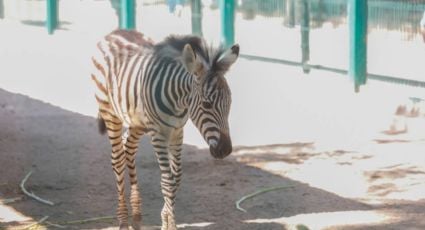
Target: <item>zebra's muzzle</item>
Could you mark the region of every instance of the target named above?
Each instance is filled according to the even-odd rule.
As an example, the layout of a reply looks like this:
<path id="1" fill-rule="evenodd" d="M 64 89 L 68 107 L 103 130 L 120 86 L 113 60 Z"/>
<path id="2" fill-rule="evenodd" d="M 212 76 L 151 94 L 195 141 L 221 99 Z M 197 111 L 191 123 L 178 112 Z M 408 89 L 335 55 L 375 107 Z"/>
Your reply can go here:
<path id="1" fill-rule="evenodd" d="M 210 144 L 210 154 L 216 159 L 222 159 L 228 156 L 232 151 L 232 143 L 230 138 L 228 134 L 220 133 L 220 138 L 217 144 Z"/>

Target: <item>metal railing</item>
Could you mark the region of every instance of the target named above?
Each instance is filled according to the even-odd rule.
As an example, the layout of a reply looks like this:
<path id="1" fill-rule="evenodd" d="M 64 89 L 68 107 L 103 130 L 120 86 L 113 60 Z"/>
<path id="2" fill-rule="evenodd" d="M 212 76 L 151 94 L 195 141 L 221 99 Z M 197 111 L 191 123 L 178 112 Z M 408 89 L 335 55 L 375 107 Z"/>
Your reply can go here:
<path id="1" fill-rule="evenodd" d="M 305 73 L 309 73 L 311 69 L 318 69 L 332 71 L 350 76 L 353 80 L 355 89 L 366 83 L 366 79 L 378 80 L 421 87 L 425 87 L 425 78 L 419 76 L 422 67 L 410 63 L 406 60 L 414 60 L 415 57 L 393 57 L 387 68 L 382 62 L 394 55 L 385 55 L 391 49 L 379 48 L 381 53 L 370 51 L 381 45 L 379 40 L 369 38 L 374 36 L 391 46 L 393 41 L 386 41 L 386 34 L 394 33 L 403 34 L 405 41 L 419 36 L 421 30 L 419 22 L 425 9 L 425 0 L 398 1 L 394 0 L 184 0 L 185 7 L 190 7 L 189 14 L 189 20 L 183 20 L 187 25 L 191 24 L 191 33 L 203 36 L 211 29 L 211 22 L 217 21 L 219 29 L 213 33 L 221 35 L 219 41 L 227 47 L 236 41 L 244 47 L 242 57 L 264 61 L 300 66 Z M 136 21 L 145 25 L 150 23 L 143 20 L 143 12 L 136 10 L 136 4 L 151 7 L 148 11 L 156 7 L 166 7 L 167 0 L 138 1 L 134 0 L 108 0 L 112 3 L 119 19 L 118 25 L 124 29 L 138 29 Z M 46 16 L 45 25 L 49 34 L 53 34 L 60 24 L 59 0 L 45 0 L 46 6 L 45 10 Z M 329 55 L 332 51 L 333 41 L 327 42 L 330 47 L 328 52 L 318 48 L 319 35 L 328 34 L 325 39 L 336 35 L 344 45 L 339 44 L 340 50 L 335 50 L 336 54 Z M 414 56 L 420 51 L 415 49 L 418 43 L 408 51 L 404 52 L 405 44 L 411 44 L 404 41 L 396 48 L 408 55 Z M 406 75 L 401 71 L 390 71 L 400 69 L 396 64 L 405 64 L 405 69 L 417 69 L 411 74 Z M 332 58 L 326 62 L 326 55 L 346 60 L 346 64 L 334 64 Z M 252 44 L 252 49 L 246 49 L 248 42 L 257 36 L 262 38 Z M 4 16 L 3 0 L 0 0 L 0 18 Z M 262 22 L 274 26 L 266 30 L 261 30 Z M 374 35 L 378 30 L 385 30 L 385 33 Z M 289 43 L 285 45 L 285 37 L 291 37 Z M 297 55 L 288 56 L 280 55 L 286 52 Z M 25 1 L 17 5 L 22 6 L 29 2 Z M 375 67 L 377 62 L 381 64 L 380 69 Z M 337 29 L 322 29 L 330 26 Z M 286 50 L 296 45 L 296 49 Z M 381 71 L 383 67 L 390 70 Z M 254 32 L 253 38 L 248 36 Z M 137 17 L 142 18 L 141 22 Z M 368 72 L 369 68 L 373 73 Z M 252 27 L 256 25 L 261 27 Z"/>

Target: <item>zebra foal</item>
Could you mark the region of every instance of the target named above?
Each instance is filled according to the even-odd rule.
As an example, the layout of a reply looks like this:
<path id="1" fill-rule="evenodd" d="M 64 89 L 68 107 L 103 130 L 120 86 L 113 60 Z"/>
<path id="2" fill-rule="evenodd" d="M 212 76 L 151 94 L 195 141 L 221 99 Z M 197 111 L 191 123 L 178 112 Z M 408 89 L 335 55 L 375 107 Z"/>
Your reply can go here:
<path id="1" fill-rule="evenodd" d="M 127 167 L 131 186 L 130 191 L 130 204 L 132 212 L 132 228 L 141 229 L 141 200 L 138 188 L 135 158 L 140 137 L 145 134 L 149 135 L 158 161 L 161 173 L 161 188 L 164 199 L 164 205 L 161 212 L 162 230 L 176 230 L 174 204 L 182 173 L 181 162 L 181 155 L 183 135 L 183 128 L 189 117 L 196 126 L 209 146 L 211 155 L 220 159 L 229 155 L 232 150 L 228 121 L 231 102 L 231 93 L 224 75 L 233 63 L 237 60 L 239 53 L 239 46 L 235 45 L 228 49 L 208 47 L 203 39 L 195 36 L 171 36 L 156 44 L 144 38 L 142 34 L 134 31 L 115 30 L 97 44 L 97 51 L 92 60 L 95 68 L 91 76 L 96 86 L 95 96 L 99 107 L 99 127 L 101 132 L 107 132 L 112 147 L 111 162 L 116 177 L 118 196 L 117 218 L 121 229 L 128 229 L 128 212 L 124 190 L 124 172 Z M 126 136 L 123 132 L 123 128 L 129 128 Z"/>

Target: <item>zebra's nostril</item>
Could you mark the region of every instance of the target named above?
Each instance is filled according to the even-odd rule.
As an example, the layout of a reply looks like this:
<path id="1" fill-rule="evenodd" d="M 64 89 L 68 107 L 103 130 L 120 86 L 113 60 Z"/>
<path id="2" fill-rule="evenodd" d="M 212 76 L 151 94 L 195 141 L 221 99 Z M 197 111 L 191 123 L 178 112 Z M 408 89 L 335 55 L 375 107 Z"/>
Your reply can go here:
<path id="1" fill-rule="evenodd" d="M 213 157 L 217 159 L 222 159 L 228 156 L 232 151 L 232 145 L 231 140 L 228 135 L 221 135 L 222 138 L 221 138 L 216 146 L 210 145 L 210 152 Z"/>
<path id="2" fill-rule="evenodd" d="M 213 148 L 217 148 L 217 141 L 213 139 L 211 139 L 208 143 L 209 146 Z"/>

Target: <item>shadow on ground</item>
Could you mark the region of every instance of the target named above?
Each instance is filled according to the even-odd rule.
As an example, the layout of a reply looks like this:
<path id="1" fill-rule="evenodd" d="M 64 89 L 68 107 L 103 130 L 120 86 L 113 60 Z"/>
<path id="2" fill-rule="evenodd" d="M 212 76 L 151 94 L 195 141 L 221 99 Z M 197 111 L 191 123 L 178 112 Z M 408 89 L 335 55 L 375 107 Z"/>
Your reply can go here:
<path id="1" fill-rule="evenodd" d="M 0 206 L 36 221 L 45 216 L 49 216 L 49 221 L 55 223 L 104 216 L 114 215 L 116 204 L 116 195 L 114 179 L 109 160 L 110 147 L 106 137 L 98 135 L 95 119 L 65 110 L 55 106 L 21 95 L 8 92 L 0 89 L 0 199 L 22 197 L 23 200 Z M 262 229 L 287 229 L 282 223 L 246 223 L 245 220 L 268 219 L 296 216 L 300 214 L 371 210 L 371 206 L 286 178 L 237 161 L 235 156 L 223 161 L 212 160 L 207 150 L 185 145 L 184 149 L 183 164 L 184 176 L 183 183 L 179 191 L 176 206 L 178 223 L 189 224 L 181 229 Z M 142 141 L 138 157 L 138 173 L 143 200 L 144 224 L 147 226 L 160 226 L 160 213 L 163 201 L 159 183 L 159 170 L 147 138 Z M 294 143 L 287 146 L 294 146 L 294 150 L 284 158 L 258 153 L 258 159 L 284 161 L 299 165 L 309 157 L 300 150 L 311 147 L 312 143 Z M 270 187 L 278 185 L 294 186 L 288 189 L 273 191 L 246 201 L 242 205 L 248 213 L 239 212 L 235 207 L 235 202 L 243 196 L 264 187 Z M 19 183 L 30 170 L 34 172 L 26 185 L 28 190 L 32 191 L 39 196 L 54 202 L 55 206 L 47 206 L 26 197 L 20 192 Z M 94 229 L 116 227 L 116 220 L 94 222 L 81 225 L 68 225 L 72 229 Z M 0 214 L 0 229 L 26 225 L 30 222 L 20 222 Z M 385 172 L 371 172 L 370 180 L 387 175 Z M 198 223 L 212 223 L 204 227 L 194 227 Z M 331 154 L 344 154 L 340 150 Z"/>
<path id="2" fill-rule="evenodd" d="M 42 27 L 46 26 L 46 21 L 42 20 L 21 20 L 21 23 L 25 25 L 40 27 Z M 57 29 L 64 30 L 68 30 L 67 26 L 71 25 L 73 23 L 65 21 L 60 21 Z"/>

